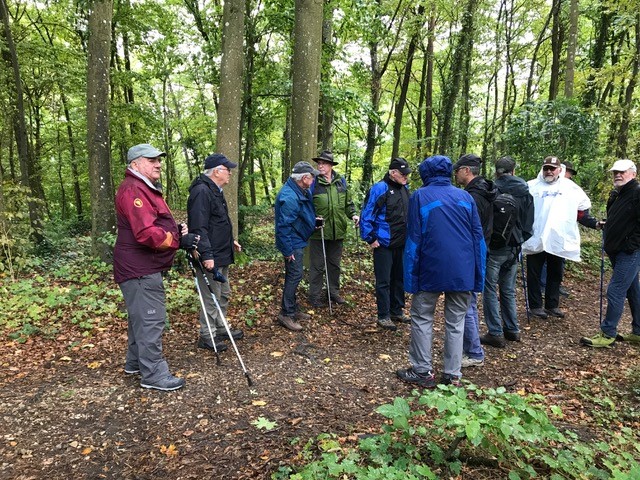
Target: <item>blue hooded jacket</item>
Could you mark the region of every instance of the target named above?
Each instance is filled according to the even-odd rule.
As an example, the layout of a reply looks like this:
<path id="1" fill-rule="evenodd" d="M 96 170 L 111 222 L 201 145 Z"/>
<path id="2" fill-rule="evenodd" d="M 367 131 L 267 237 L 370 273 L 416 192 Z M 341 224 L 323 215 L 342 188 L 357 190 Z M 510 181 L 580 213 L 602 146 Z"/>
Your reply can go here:
<path id="1" fill-rule="evenodd" d="M 275 237 L 277 249 L 286 257 L 290 256 L 294 250 L 304 248 L 315 229 L 315 211 L 311 194 L 299 187 L 293 179 L 289 178 L 285 183 L 276 197 L 275 206 Z"/>
<path id="2" fill-rule="evenodd" d="M 448 157 L 437 155 L 426 159 L 419 165 L 419 172 L 424 184 L 410 198 L 407 228 L 407 238 L 404 255 L 404 287 L 407 292 L 416 293 L 421 291 L 434 292 L 451 292 L 468 291 L 483 292 L 486 255 L 486 246 L 476 205 L 470 194 L 451 185 L 452 163 Z"/>

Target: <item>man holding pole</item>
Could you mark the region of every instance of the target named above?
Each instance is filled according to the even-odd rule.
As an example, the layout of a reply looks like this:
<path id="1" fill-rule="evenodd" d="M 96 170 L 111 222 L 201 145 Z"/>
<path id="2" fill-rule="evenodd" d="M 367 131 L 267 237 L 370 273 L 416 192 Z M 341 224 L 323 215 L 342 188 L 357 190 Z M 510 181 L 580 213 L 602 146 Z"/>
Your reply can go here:
<path id="1" fill-rule="evenodd" d="M 340 266 L 343 248 L 343 243 L 350 220 L 358 227 L 359 219 L 343 176 L 333 170 L 334 166 L 338 164 L 330 151 L 324 151 L 317 157 L 313 158 L 320 173 L 311 187 L 315 214 L 324 219 L 324 226 L 321 231 L 313 233 L 309 242 L 310 265 L 308 302 L 314 307 L 319 307 L 326 304 L 327 296 L 322 295 L 323 276 L 326 272 L 328 293 L 330 301 L 339 305 L 344 304 L 345 300 L 340 294 Z M 325 273 L 325 262 L 327 268 Z"/>
<path id="2" fill-rule="evenodd" d="M 640 285 L 638 276 L 640 272 L 640 186 L 636 180 L 637 167 L 630 159 L 617 160 L 610 170 L 612 174 L 614 188 L 607 203 L 607 220 L 598 223 L 604 226 L 603 248 L 609 257 L 613 268 L 613 273 L 607 289 L 607 307 L 605 317 L 600 326 L 600 331 L 592 337 L 581 337 L 581 343 L 586 346 L 595 347 L 609 347 L 618 339 L 640 344 Z M 617 327 L 623 312 L 625 297 L 628 301 L 632 317 L 632 333 L 625 335 L 617 335 Z"/>

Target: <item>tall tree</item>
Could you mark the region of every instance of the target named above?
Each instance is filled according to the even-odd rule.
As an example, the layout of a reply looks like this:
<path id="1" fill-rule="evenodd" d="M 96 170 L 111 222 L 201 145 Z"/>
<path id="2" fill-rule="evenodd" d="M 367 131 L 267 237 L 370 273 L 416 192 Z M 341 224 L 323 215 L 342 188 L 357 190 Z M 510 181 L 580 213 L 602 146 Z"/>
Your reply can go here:
<path id="1" fill-rule="evenodd" d="M 569 28 L 565 74 L 565 80 L 564 95 L 567 99 L 573 97 L 574 89 L 575 65 L 575 60 L 577 44 L 579 8 L 579 0 L 570 0 Z"/>
<path id="2" fill-rule="evenodd" d="M 114 192 L 111 171 L 110 137 L 109 132 L 109 98 L 111 39 L 112 31 L 111 26 L 113 7 L 111 0 L 92 0 L 88 24 L 89 36 L 88 40 L 87 99 L 87 145 L 89 161 L 89 173 L 92 219 L 92 243 L 94 254 L 106 261 L 111 261 L 111 248 L 102 239 L 104 235 L 115 232 Z"/>
<path id="3" fill-rule="evenodd" d="M 293 70 L 291 140 L 291 157 L 294 162 L 303 160 L 308 161 L 317 154 L 317 134 L 320 87 L 320 75 L 322 44 L 323 1 L 315 0 L 295 0 L 294 49 L 292 62 Z"/>
<path id="4" fill-rule="evenodd" d="M 218 107 L 217 140 L 217 151 L 225 155 L 233 161 L 239 163 L 241 158 L 241 118 L 243 95 L 243 51 L 245 4 L 243 0 L 226 0 L 224 4 L 223 17 L 222 57 L 220 71 L 220 98 Z M 233 226 L 234 232 L 238 233 L 238 195 L 239 175 L 232 176 L 230 182 L 226 189 L 226 198 L 228 203 L 229 213 Z"/>

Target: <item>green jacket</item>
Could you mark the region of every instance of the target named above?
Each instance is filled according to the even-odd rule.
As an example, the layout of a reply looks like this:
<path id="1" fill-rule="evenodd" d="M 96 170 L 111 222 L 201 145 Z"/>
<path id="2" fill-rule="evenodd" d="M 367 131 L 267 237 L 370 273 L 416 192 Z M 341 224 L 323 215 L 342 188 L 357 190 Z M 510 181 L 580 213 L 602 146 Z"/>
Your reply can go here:
<path id="1" fill-rule="evenodd" d="M 346 182 L 341 175 L 333 171 L 332 174 L 332 180 L 330 183 L 322 176 L 318 176 L 311 188 L 316 215 L 325 218 L 324 235 L 325 240 L 340 240 L 345 238 L 347 228 L 351 222 L 352 217 L 357 214 L 350 195 L 348 192 Z M 321 232 L 318 230 L 312 234 L 311 239 L 317 240 L 321 239 Z"/>

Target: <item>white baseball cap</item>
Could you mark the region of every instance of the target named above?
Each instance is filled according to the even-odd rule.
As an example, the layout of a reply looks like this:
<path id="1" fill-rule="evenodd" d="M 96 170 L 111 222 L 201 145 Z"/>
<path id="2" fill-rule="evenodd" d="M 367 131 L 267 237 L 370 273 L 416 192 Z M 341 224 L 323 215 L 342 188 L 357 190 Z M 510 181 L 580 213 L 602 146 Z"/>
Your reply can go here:
<path id="1" fill-rule="evenodd" d="M 615 161 L 615 162 L 609 171 L 618 171 L 622 172 L 626 171 L 630 169 L 635 172 L 637 171 L 636 164 L 635 166 L 634 162 L 628 159 L 622 159 Z"/>

